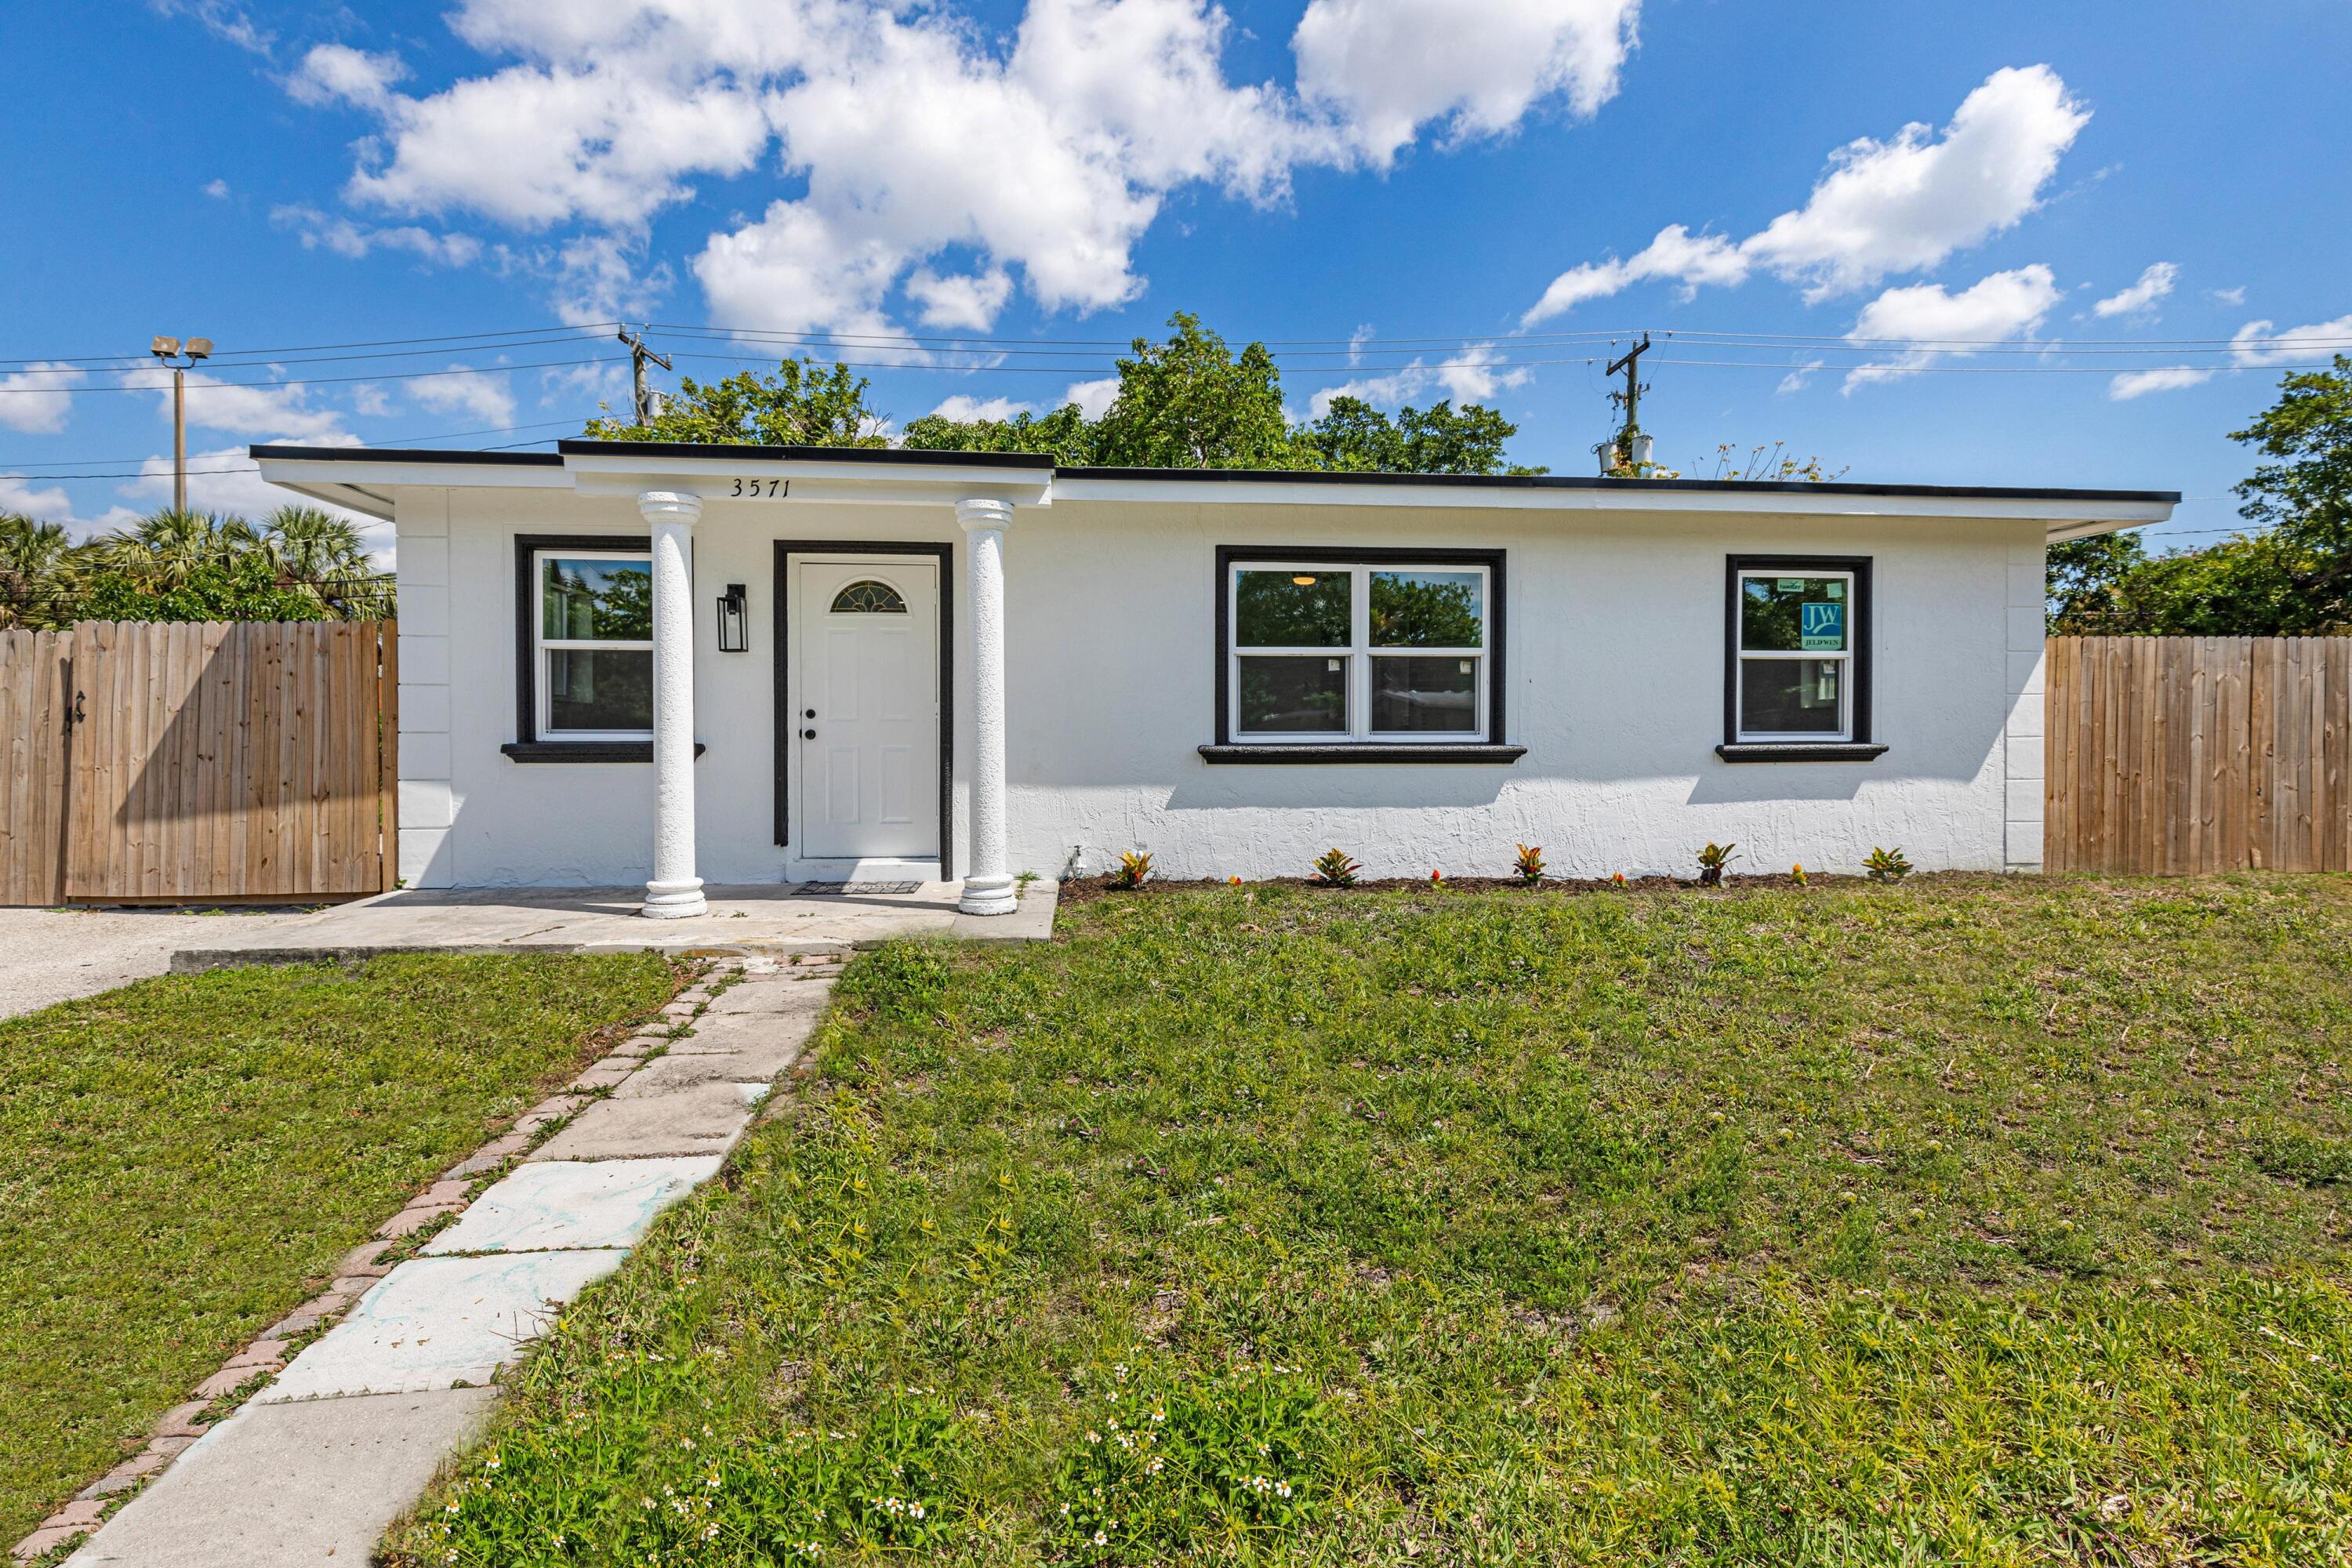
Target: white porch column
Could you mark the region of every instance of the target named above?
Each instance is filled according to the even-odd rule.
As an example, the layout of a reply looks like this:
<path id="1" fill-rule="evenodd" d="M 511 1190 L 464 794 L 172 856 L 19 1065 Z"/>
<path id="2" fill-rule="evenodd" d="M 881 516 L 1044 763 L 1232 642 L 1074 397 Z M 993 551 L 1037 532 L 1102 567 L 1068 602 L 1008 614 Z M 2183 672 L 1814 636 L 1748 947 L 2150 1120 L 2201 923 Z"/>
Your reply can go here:
<path id="1" fill-rule="evenodd" d="M 651 529 L 653 642 L 653 752 L 656 779 L 653 871 L 640 912 L 647 918 L 668 919 L 699 915 L 707 911 L 701 879 L 696 875 L 694 669 L 695 638 L 690 558 L 693 526 L 702 509 L 698 495 L 651 489 L 638 495 L 638 509 Z"/>
<path id="2" fill-rule="evenodd" d="M 957 520 L 966 532 L 973 657 L 971 686 L 974 743 L 971 781 L 970 864 L 960 905 L 961 912 L 975 915 L 1009 914 L 1015 909 L 1014 885 L 1006 865 L 1006 752 L 1004 710 L 1003 541 L 1013 515 L 1012 503 L 995 500 L 966 500 L 956 504 Z"/>

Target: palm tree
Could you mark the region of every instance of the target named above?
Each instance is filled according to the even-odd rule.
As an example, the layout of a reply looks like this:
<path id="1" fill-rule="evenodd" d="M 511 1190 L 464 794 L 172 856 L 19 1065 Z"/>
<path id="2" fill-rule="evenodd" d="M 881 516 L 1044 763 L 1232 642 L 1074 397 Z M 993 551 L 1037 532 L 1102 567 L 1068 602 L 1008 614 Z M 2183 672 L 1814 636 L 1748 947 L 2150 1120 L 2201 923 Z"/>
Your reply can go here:
<path id="1" fill-rule="evenodd" d="M 191 573 L 204 566 L 226 566 L 262 546 L 260 535 L 241 517 L 167 507 L 93 542 L 92 555 L 103 566 L 132 573 L 155 590 L 165 591 L 183 585 Z"/>
<path id="2" fill-rule="evenodd" d="M 18 513 L 0 513 L 0 626 L 18 626 L 40 618 L 35 612 L 36 601 L 51 596 L 70 572 L 73 548 L 61 524 L 42 522 Z"/>
<path id="3" fill-rule="evenodd" d="M 280 507 L 265 521 L 261 529 L 262 543 L 281 580 L 303 586 L 341 616 L 352 619 L 385 616 L 391 614 L 390 579 L 376 570 L 352 522 L 318 508 L 291 504 Z"/>

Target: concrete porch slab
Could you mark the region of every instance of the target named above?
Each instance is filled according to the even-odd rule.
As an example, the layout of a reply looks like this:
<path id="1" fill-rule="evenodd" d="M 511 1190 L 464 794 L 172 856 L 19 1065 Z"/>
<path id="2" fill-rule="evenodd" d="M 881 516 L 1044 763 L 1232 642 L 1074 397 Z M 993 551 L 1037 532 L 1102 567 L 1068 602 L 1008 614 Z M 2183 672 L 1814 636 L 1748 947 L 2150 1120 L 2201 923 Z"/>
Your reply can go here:
<path id="1" fill-rule="evenodd" d="M 349 1317 L 297 1356 L 274 1383 L 254 1397 L 257 1404 L 274 1404 L 344 1394 L 412 1393 L 488 1384 L 499 1367 L 517 1359 L 526 1342 L 542 1331 L 559 1306 L 624 1261 L 625 1250 L 603 1249 L 469 1258 L 425 1258 L 403 1262 L 363 1297 Z"/>
<path id="2" fill-rule="evenodd" d="M 445 1454 L 471 1438 L 497 1397 L 492 1388 L 467 1388 L 287 1405 L 250 1405 L 211 1430 L 68 1561 L 76 1568 L 352 1568 L 368 1562 L 380 1535 L 425 1487 Z"/>
<path id="3" fill-rule="evenodd" d="M 174 951 L 172 971 L 188 973 L 236 964 L 349 961 L 403 952 L 554 952 L 658 951 L 761 955 L 843 952 L 899 937 L 950 936 L 978 940 L 1044 940 L 1051 936 L 1057 886 L 1043 880 L 1031 885 L 1013 914 L 970 918 L 956 911 L 960 883 L 926 883 L 908 893 L 846 893 L 789 884 L 708 887 L 709 913 L 684 920 L 649 921 L 637 914 L 641 888 L 403 889 L 281 921 L 222 931 L 226 940 Z"/>
<path id="4" fill-rule="evenodd" d="M 583 1163 L 551 1162 L 524 1163 L 477 1198 L 456 1225 L 438 1235 L 421 1250 L 426 1256 L 633 1247 L 662 1210 L 717 1173 L 721 1160 L 712 1155 Z"/>

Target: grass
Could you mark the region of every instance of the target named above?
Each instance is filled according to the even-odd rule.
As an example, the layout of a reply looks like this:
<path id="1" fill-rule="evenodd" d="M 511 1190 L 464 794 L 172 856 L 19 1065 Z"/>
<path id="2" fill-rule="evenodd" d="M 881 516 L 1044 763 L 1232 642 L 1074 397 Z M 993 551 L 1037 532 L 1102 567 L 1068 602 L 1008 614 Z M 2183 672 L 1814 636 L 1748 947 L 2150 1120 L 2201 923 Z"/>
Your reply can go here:
<path id="1" fill-rule="evenodd" d="M 599 1026 L 658 1007 L 679 983 L 656 957 L 420 956 L 381 959 L 359 967 L 252 968 L 156 979 L 0 1023 L 0 1545 L 14 1542 L 79 1487 L 143 1443 L 152 1423 L 255 1335 L 317 1290 L 338 1260 L 421 1188 L 594 1054 L 587 1036 Z"/>
<path id="2" fill-rule="evenodd" d="M 2352 882 L 2277 877 L 2168 883 L 1973 879 L 1717 894 L 1193 891 L 1075 905 L 1055 943 L 982 950 L 895 945 L 856 961 L 805 1073 L 715 1185 L 669 1215 L 620 1273 L 583 1298 L 520 1374 L 498 1426 L 392 1538 L 401 1563 L 752 1563 L 909 1557 L 951 1562 L 2341 1564 L 2352 1552 Z"/>

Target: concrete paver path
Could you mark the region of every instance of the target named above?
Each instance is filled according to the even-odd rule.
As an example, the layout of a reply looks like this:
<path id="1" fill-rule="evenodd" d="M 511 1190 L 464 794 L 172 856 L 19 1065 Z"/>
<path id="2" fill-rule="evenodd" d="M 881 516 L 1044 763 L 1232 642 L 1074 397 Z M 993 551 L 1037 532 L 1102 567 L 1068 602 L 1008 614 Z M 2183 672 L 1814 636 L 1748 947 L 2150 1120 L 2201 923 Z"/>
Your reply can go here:
<path id="1" fill-rule="evenodd" d="M 441 1459 L 467 1441 L 495 1403 L 494 1378 L 581 1289 L 616 1268 L 662 1210 L 712 1176 L 821 1015 L 834 971 L 752 958 L 732 966 L 742 974 L 659 1054 L 634 1040 L 583 1077 L 628 1075 L 466 1207 L 457 1220 L 373 1284 L 343 1320 L 307 1347 L 248 1403 L 200 1438 L 69 1558 L 69 1568 L 354 1568 L 366 1563 L 383 1530 L 422 1493 Z"/>

